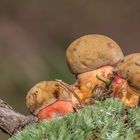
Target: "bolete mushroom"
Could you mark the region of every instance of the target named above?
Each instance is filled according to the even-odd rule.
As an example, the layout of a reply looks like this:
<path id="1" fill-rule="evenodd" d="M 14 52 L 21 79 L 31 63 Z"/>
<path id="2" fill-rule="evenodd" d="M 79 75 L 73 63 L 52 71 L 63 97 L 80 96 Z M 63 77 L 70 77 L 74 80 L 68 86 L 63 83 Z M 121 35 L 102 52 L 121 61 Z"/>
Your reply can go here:
<path id="1" fill-rule="evenodd" d="M 101 86 L 105 87 L 107 83 L 110 83 L 110 79 L 113 75 L 113 71 L 114 71 L 116 66 L 123 58 L 123 54 L 121 49 L 115 41 L 108 37 L 103 35 L 93 34 L 89 35 L 86 35 L 79 38 L 70 44 L 66 51 L 66 58 L 68 66 L 71 72 L 76 75 L 77 80 L 75 84 L 75 85 L 79 90 L 78 96 L 84 101 L 90 97 L 92 96 L 93 89 L 97 86 Z"/>
<path id="2" fill-rule="evenodd" d="M 62 83 L 64 82 L 56 81 L 42 81 L 34 86 L 27 94 L 26 99 L 26 104 L 31 113 L 37 116 L 39 120 L 42 119 L 48 119 L 48 120 L 61 116 L 63 116 L 68 113 L 74 111 L 74 102 L 71 101 L 73 100 L 75 101 L 73 94 L 75 93 L 71 93 L 65 84 Z M 75 94 L 76 98 L 79 98 L 76 96 Z"/>
<path id="3" fill-rule="evenodd" d="M 119 98 L 123 101 L 126 106 L 130 107 L 134 107 L 138 105 L 139 104 L 140 90 L 140 53 L 135 53 L 127 56 L 119 63 L 116 69 L 118 75 L 117 75 L 112 84 L 113 92 L 114 90 L 113 94 L 114 96 Z"/>

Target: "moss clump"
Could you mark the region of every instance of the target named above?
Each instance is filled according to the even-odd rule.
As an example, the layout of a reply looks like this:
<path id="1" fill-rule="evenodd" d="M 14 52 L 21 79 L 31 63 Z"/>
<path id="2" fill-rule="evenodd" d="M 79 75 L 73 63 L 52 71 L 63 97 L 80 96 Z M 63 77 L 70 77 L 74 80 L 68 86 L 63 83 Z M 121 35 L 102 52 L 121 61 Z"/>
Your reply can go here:
<path id="1" fill-rule="evenodd" d="M 69 114 L 63 118 L 58 119 L 48 122 L 49 121 L 44 121 L 37 124 L 33 124 L 26 127 L 23 131 L 19 133 L 15 136 L 9 139 L 10 140 L 139 140 L 140 138 L 140 108 L 130 109 L 125 109 L 123 104 L 121 101 L 110 99 L 109 99 L 105 101 L 98 102 L 95 104 L 87 107 L 83 109 L 77 111 L 77 113 L 73 114 Z"/>

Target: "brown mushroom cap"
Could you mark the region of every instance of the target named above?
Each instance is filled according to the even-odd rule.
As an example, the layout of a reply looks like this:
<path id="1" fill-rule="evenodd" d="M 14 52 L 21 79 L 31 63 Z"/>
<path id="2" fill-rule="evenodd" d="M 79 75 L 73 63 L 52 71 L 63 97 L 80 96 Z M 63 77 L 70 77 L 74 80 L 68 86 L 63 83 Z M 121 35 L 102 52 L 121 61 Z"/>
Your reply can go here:
<path id="1" fill-rule="evenodd" d="M 26 104 L 31 113 L 35 114 L 34 115 L 38 114 L 39 111 L 44 108 L 58 100 L 71 100 L 71 98 L 69 94 L 64 88 L 59 85 L 57 81 L 43 81 L 37 84 L 27 93 L 26 100 Z"/>
<path id="2" fill-rule="evenodd" d="M 78 74 L 86 72 L 97 69 L 98 68 L 107 65 L 115 66 L 119 61 L 123 59 L 123 55 L 122 51 L 118 45 L 118 44 L 108 37 L 107 37 L 103 35 L 92 34 L 90 35 L 86 35 L 81 37 L 77 39 L 73 42 L 70 45 L 67 49 L 66 53 L 66 57 L 67 63 L 71 72 L 75 74 Z"/>
<path id="3" fill-rule="evenodd" d="M 128 84 L 131 88 L 137 92 L 139 92 L 140 94 L 140 53 L 133 53 L 135 54 L 131 54 L 127 56 L 123 59 L 121 63 L 119 63 L 117 67 L 117 71 L 118 75 L 127 80 Z"/>

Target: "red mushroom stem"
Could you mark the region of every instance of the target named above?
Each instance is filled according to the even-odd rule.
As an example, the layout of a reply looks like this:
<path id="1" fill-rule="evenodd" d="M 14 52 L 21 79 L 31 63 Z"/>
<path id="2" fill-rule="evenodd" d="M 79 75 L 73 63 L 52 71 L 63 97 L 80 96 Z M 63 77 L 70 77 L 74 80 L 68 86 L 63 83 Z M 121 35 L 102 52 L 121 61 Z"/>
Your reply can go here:
<path id="1" fill-rule="evenodd" d="M 114 71 L 114 67 L 112 66 L 104 66 L 100 68 L 89 72 L 87 72 L 80 74 L 77 75 L 77 80 L 75 84 L 76 88 L 77 86 L 79 90 L 79 94 L 78 94 L 82 101 L 86 101 L 85 100 L 92 97 L 94 93 L 93 92 L 94 88 L 97 86 L 103 86 L 101 87 L 106 88 L 108 83 L 110 83 L 110 79 L 113 75 Z"/>
<path id="2" fill-rule="evenodd" d="M 113 93 L 112 91 L 112 96 L 122 100 L 124 103 L 126 107 L 136 107 L 138 105 L 139 101 L 140 94 L 138 97 L 138 95 L 135 91 L 131 89 L 126 80 L 122 78 L 118 75 L 117 75 L 113 81 L 112 84 L 112 89 Z"/>
<path id="3" fill-rule="evenodd" d="M 58 100 L 60 101 L 57 101 L 52 104 L 51 104 L 38 112 L 37 117 L 39 120 L 45 119 L 50 120 L 54 119 L 55 118 L 61 117 L 67 114 L 67 113 L 74 112 L 73 106 L 71 101 L 62 100 Z"/>

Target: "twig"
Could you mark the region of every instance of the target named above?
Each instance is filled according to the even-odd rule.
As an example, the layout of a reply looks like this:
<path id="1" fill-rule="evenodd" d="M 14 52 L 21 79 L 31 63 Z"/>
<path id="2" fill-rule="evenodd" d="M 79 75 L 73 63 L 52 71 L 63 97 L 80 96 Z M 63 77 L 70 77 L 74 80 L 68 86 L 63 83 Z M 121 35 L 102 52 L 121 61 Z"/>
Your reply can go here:
<path id="1" fill-rule="evenodd" d="M 14 111 L 13 108 L 4 101 L 0 99 L 0 129 L 11 136 L 19 131 L 21 131 L 24 127 L 30 123 L 36 122 L 37 120 L 37 118 L 31 115 L 27 116 L 26 116 Z"/>

